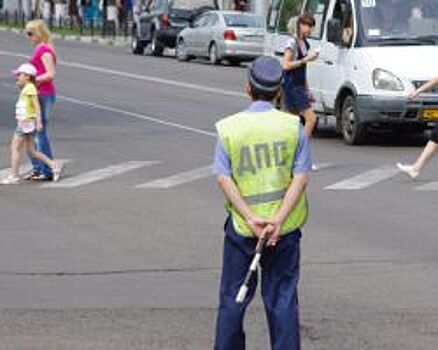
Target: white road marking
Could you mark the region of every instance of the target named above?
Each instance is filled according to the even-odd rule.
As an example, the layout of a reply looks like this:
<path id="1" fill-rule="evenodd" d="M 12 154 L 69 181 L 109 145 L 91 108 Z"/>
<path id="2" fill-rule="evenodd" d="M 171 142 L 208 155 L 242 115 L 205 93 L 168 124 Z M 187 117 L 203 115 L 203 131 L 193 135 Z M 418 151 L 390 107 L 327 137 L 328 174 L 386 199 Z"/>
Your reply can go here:
<path id="1" fill-rule="evenodd" d="M 125 110 L 91 102 L 60 95 L 58 95 L 56 99 L 61 99 L 69 102 L 75 104 L 85 107 L 89 107 L 99 109 L 110 112 L 123 115 L 129 116 L 134 118 L 148 121 L 163 125 L 168 126 L 187 131 L 193 132 L 198 134 L 205 135 L 211 137 L 216 137 L 217 135 L 215 132 L 211 132 L 177 123 L 172 122 L 157 118 L 151 117 L 137 113 L 132 112 Z M 15 86 L 11 84 L 2 83 L 0 84 L 9 87 Z"/>
<path id="2" fill-rule="evenodd" d="M 385 166 L 374 169 L 368 171 L 353 177 L 336 183 L 332 185 L 327 186 L 323 189 L 330 190 L 360 190 L 366 188 L 382 181 L 386 180 L 395 176 L 399 171 L 395 166 Z"/>
<path id="3" fill-rule="evenodd" d="M 316 169 L 312 171 L 315 172 L 317 172 L 323 170 L 325 170 L 331 168 L 335 166 L 335 164 L 331 163 L 315 163 Z"/>
<path id="4" fill-rule="evenodd" d="M 73 177 L 63 179 L 59 182 L 55 183 L 48 183 L 40 186 L 46 188 L 75 188 L 93 183 L 117 176 L 130 171 L 144 167 L 150 166 L 160 163 L 156 161 L 130 161 L 110 166 L 105 168 L 94 170 L 84 173 L 78 175 Z"/>
<path id="5" fill-rule="evenodd" d="M 32 169 L 32 164 L 30 163 L 26 163 L 21 166 L 19 172 L 21 176 L 24 174 L 29 173 Z M 11 168 L 8 168 L 0 170 L 0 178 L 3 178 L 9 175 L 11 171 Z M 55 159 L 63 164 L 66 164 L 71 162 L 71 160 L 69 159 Z"/>
<path id="6" fill-rule="evenodd" d="M 151 181 L 141 185 L 137 185 L 136 188 L 146 189 L 147 188 L 163 189 L 167 189 L 198 180 L 207 177 L 212 176 L 212 165 L 207 167 L 200 168 L 185 172 L 179 173 L 175 175 L 168 177 Z"/>
<path id="7" fill-rule="evenodd" d="M 64 61 L 59 61 L 57 65 L 100 73 L 107 75 L 117 76 L 136 80 L 169 85 L 185 89 L 189 89 L 209 93 L 242 98 L 247 96 L 244 93 L 201 85 L 176 81 L 172 80 L 149 76 L 136 74 L 127 72 L 104 68 L 102 67 L 87 65 L 81 63 Z M 13 57 L 28 58 L 29 56 L 24 54 L 0 50 L 0 55 Z"/>
<path id="8" fill-rule="evenodd" d="M 56 98 L 62 99 L 69 102 L 83 106 L 85 106 L 103 110 L 110 112 L 124 115 L 139 119 L 145 120 L 156 123 L 180 129 L 212 137 L 216 137 L 216 133 L 207 131 L 200 129 L 160 119 L 128 111 L 91 102 L 68 97 L 66 96 L 59 96 Z"/>
<path id="9" fill-rule="evenodd" d="M 415 190 L 424 191 L 438 191 L 438 181 L 429 183 L 419 186 L 416 187 Z"/>
<path id="10" fill-rule="evenodd" d="M 32 169 L 32 165 L 29 163 L 25 164 L 20 167 L 20 174 L 22 174 L 30 172 Z M 0 170 L 0 178 L 3 178 L 8 176 L 11 172 L 11 168 L 8 168 Z"/>

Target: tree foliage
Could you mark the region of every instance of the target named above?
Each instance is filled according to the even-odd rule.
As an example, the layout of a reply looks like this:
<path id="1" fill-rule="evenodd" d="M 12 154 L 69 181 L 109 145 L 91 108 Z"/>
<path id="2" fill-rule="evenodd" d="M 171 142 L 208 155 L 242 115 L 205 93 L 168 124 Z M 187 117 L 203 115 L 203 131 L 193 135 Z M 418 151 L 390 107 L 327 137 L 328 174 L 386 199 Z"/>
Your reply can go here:
<path id="1" fill-rule="evenodd" d="M 282 8 L 280 13 L 279 24 L 279 28 L 280 32 L 287 32 L 287 26 L 290 19 L 290 18 L 298 16 L 300 13 L 303 3 L 304 0 L 283 0 L 282 3 Z"/>

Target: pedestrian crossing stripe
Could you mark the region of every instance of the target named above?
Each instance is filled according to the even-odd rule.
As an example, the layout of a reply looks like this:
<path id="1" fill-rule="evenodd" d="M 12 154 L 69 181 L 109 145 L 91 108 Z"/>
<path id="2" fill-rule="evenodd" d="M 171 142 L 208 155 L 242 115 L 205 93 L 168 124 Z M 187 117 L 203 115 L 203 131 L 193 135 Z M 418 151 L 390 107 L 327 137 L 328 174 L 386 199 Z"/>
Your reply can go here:
<path id="1" fill-rule="evenodd" d="M 102 168 L 89 171 L 72 176 L 66 176 L 56 183 L 50 182 L 38 185 L 41 188 L 53 189 L 57 188 L 72 189 L 88 185 L 115 177 L 134 170 L 159 164 L 159 161 L 127 161 L 121 163 L 112 165 Z M 387 180 L 397 175 L 400 171 L 394 166 L 382 166 L 367 171 L 327 186 L 322 189 L 327 190 L 336 190 L 341 191 L 362 190 Z M 212 166 L 206 166 L 191 170 L 177 173 L 176 174 L 142 183 L 134 186 L 137 189 L 169 189 L 194 182 L 201 179 L 207 178 L 212 176 Z M 416 191 L 438 191 L 438 181 L 415 185 L 413 188 Z M 20 174 L 24 174 L 31 171 L 32 167 L 29 162 L 20 167 Z M 0 169 L 0 178 L 4 178 L 10 174 L 11 169 Z M 318 165 L 319 170 L 332 167 L 330 164 Z M 60 159 L 59 161 L 64 164 L 74 161 L 69 159 Z M 324 173 L 316 172 L 314 176 Z M 408 183 L 412 183 L 410 179 Z"/>
<path id="2" fill-rule="evenodd" d="M 419 191 L 438 191 L 438 181 L 434 181 L 436 182 L 432 182 L 419 186 L 418 185 L 415 189 Z"/>
<path id="3" fill-rule="evenodd" d="M 32 169 L 32 165 L 29 163 L 26 164 L 21 166 L 19 172 L 20 174 L 24 174 L 29 173 Z M 0 179 L 2 179 L 6 177 L 11 174 L 11 168 L 6 168 L 8 169 L 4 169 L 0 170 Z"/>
<path id="4" fill-rule="evenodd" d="M 97 182 L 120 175 L 130 171 L 149 166 L 155 165 L 160 162 L 154 161 L 129 161 L 118 164 L 109 166 L 105 168 L 98 169 L 83 173 L 72 177 L 68 177 L 63 179 L 59 182 L 55 183 L 49 183 L 39 186 L 45 188 L 75 188 Z"/>
<path id="5" fill-rule="evenodd" d="M 149 189 L 153 188 L 158 189 L 167 189 L 198 180 L 207 177 L 212 176 L 212 166 L 208 166 L 203 168 L 195 169 L 190 171 L 179 173 L 169 177 L 156 180 L 152 181 L 136 186 L 136 188 L 145 189 L 149 188 Z"/>
<path id="6" fill-rule="evenodd" d="M 383 166 L 365 172 L 345 180 L 336 183 L 325 187 L 324 190 L 361 190 L 369 187 L 378 183 L 389 179 L 393 177 L 399 173 L 399 170 L 394 166 Z"/>
<path id="7" fill-rule="evenodd" d="M 32 164 L 28 162 L 20 166 L 19 172 L 21 176 L 28 173 L 32 170 Z M 0 170 L 0 179 L 2 179 L 6 177 L 11 174 L 11 168 L 8 168 Z M 66 164 L 71 162 L 71 160 L 69 159 L 57 159 L 57 161 L 63 164 Z"/>

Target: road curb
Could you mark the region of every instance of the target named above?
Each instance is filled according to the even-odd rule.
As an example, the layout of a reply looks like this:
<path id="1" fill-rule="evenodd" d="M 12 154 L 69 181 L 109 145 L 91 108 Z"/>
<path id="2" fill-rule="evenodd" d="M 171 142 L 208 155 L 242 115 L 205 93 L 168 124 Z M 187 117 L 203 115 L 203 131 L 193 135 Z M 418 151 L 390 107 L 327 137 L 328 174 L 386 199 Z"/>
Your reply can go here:
<path id="1" fill-rule="evenodd" d="M 108 46 L 125 47 L 129 46 L 130 41 L 129 37 L 115 38 L 107 38 L 86 36 L 74 35 L 64 35 L 52 33 L 52 38 L 56 40 L 71 41 L 81 42 L 85 43 L 103 45 Z M 24 29 L 12 28 L 0 27 L 0 32 L 8 32 L 13 33 L 19 35 L 23 35 L 25 31 Z"/>

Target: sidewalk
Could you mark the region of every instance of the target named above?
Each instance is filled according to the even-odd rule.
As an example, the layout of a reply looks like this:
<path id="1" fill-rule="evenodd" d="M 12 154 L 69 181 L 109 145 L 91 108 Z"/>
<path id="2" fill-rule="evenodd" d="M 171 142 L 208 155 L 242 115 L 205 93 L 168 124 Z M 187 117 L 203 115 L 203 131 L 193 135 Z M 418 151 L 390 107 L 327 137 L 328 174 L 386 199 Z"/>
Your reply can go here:
<path id="1" fill-rule="evenodd" d="M 115 38 L 113 37 L 101 37 L 100 35 L 92 36 L 70 35 L 64 35 L 60 34 L 52 33 L 52 38 L 56 40 L 74 41 L 104 45 L 108 45 L 122 47 L 128 47 L 130 44 L 130 36 L 125 37 L 123 36 L 119 36 Z M 20 35 L 24 35 L 25 31 L 24 29 L 13 28 L 5 27 L 0 27 L 0 32 L 9 32 L 14 33 Z"/>

